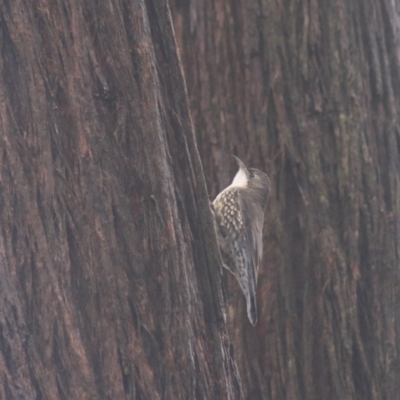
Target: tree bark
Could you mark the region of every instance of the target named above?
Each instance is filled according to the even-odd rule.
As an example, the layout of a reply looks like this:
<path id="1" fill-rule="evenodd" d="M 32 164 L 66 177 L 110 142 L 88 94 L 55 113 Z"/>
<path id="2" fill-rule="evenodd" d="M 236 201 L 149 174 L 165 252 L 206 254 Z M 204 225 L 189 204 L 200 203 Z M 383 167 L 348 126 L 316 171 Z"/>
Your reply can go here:
<path id="1" fill-rule="evenodd" d="M 242 399 L 241 385 L 223 317 L 220 278 L 221 263 L 202 168 L 196 147 L 184 84 L 167 3 L 162 0 L 107 1 L 53 0 L 7 0 L 0 5 L 0 122 L 1 126 L 0 205 L 0 399 Z"/>
<path id="2" fill-rule="evenodd" d="M 228 321 L 230 335 L 234 343 L 246 399 L 395 399 L 400 397 L 400 320 L 399 316 L 400 294 L 400 49 L 400 8 L 397 3 L 388 1 L 336 0 L 287 1 L 269 0 L 201 0 L 191 1 L 171 0 L 171 8 L 189 93 L 191 111 L 209 189 L 212 197 L 229 184 L 236 169 L 230 154 L 238 155 L 249 166 L 257 167 L 269 173 L 273 182 L 273 190 L 267 213 L 264 236 L 264 256 L 258 283 L 259 322 L 256 329 L 252 328 L 245 315 L 245 303 L 238 284 L 228 272 L 223 275 L 228 297 Z"/>

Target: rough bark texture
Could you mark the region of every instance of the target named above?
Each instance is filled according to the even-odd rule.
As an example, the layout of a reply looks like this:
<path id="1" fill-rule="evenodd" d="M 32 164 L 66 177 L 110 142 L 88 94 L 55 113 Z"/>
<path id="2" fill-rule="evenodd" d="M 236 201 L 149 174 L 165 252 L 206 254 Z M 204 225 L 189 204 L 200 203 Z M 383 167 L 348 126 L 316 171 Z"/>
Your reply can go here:
<path id="1" fill-rule="evenodd" d="M 107 0 L 7 0 L 0 5 L 0 261 L 0 399 L 7 399 L 238 399 L 243 397 L 221 310 L 220 262 L 201 164 L 195 144 L 184 83 L 177 54 L 168 6 L 164 0 Z"/>
<path id="2" fill-rule="evenodd" d="M 244 299 L 234 278 L 226 273 L 229 332 L 234 343 L 246 399 L 325 399 L 391 400 L 400 398 L 400 297 L 400 20 L 399 2 L 384 0 L 307 0 L 171 0 L 171 8 L 189 93 L 191 110 L 209 189 L 212 197 L 229 184 L 235 171 L 231 153 L 238 155 L 250 166 L 255 166 L 269 173 L 273 182 L 273 192 L 267 212 L 264 242 L 264 259 L 261 267 L 258 288 L 259 324 L 254 330 L 246 319 Z"/>

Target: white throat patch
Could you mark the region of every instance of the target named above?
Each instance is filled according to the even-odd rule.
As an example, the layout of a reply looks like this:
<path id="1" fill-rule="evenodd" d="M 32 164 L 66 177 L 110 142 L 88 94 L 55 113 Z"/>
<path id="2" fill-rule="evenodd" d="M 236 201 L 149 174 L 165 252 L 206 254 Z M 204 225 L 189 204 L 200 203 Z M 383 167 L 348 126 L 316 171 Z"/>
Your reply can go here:
<path id="1" fill-rule="evenodd" d="M 239 170 L 235 176 L 231 185 L 229 186 L 234 187 L 242 187 L 244 188 L 248 186 L 248 178 L 245 171 L 243 169 L 239 169 Z"/>

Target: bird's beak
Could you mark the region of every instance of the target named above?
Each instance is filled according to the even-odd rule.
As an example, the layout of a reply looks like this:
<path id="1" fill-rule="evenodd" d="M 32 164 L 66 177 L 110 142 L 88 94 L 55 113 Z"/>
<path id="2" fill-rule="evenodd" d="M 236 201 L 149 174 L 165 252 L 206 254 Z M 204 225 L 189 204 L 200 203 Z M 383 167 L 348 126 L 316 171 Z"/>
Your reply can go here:
<path id="1" fill-rule="evenodd" d="M 234 159 L 237 161 L 239 168 L 245 171 L 247 175 L 248 172 L 246 167 L 244 163 L 237 157 L 233 155 Z"/>

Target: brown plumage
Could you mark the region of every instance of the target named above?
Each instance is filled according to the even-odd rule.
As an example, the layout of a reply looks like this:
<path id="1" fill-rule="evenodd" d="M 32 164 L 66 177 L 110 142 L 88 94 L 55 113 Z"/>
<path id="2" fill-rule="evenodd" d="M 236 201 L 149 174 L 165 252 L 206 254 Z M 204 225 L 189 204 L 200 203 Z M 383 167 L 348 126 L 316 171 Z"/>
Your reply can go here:
<path id="1" fill-rule="evenodd" d="M 224 262 L 224 266 L 235 275 L 245 296 L 247 304 L 247 313 L 250 321 L 254 326 L 257 321 L 256 288 L 257 283 L 258 269 L 262 256 L 262 233 L 264 218 L 264 211 L 268 200 L 270 189 L 270 180 L 266 174 L 254 168 L 247 169 L 241 160 L 235 157 L 239 165 L 239 169 L 231 185 L 222 191 L 213 202 L 213 206 L 218 227 L 219 243 Z"/>

